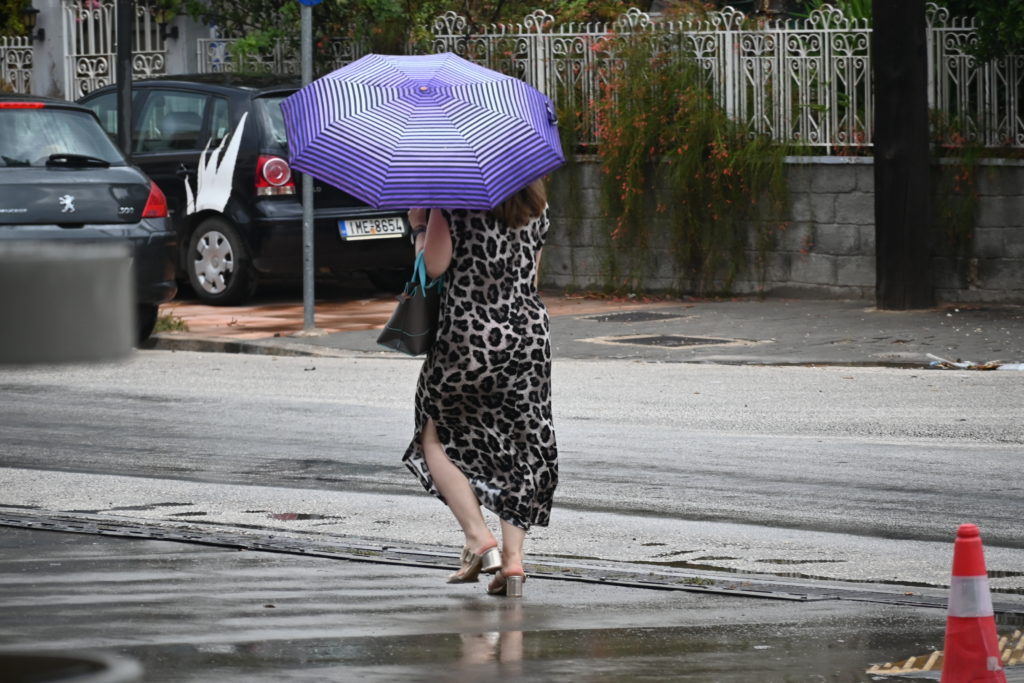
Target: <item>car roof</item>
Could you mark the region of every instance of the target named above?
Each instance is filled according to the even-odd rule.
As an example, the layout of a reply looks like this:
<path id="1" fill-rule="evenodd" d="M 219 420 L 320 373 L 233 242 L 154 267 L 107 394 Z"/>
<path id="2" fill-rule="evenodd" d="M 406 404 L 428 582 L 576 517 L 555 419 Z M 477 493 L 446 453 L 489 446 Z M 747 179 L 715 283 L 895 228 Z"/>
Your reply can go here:
<path id="1" fill-rule="evenodd" d="M 269 92 L 298 89 L 301 85 L 300 81 L 293 76 L 286 76 L 273 74 L 235 73 L 209 73 L 163 76 L 134 81 L 132 85 L 185 85 L 194 86 L 199 85 L 212 90 L 232 91 L 237 92 L 242 91 L 253 95 L 257 95 Z"/>

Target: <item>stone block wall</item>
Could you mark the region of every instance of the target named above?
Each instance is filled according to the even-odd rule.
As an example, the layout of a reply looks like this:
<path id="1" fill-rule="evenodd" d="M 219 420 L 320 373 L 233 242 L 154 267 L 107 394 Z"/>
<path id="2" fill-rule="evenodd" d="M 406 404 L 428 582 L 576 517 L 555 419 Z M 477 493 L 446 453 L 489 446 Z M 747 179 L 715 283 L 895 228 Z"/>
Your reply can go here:
<path id="1" fill-rule="evenodd" d="M 763 285 L 752 267 L 735 279 L 732 293 L 788 297 L 795 296 L 874 300 L 875 292 L 874 168 L 870 157 L 794 157 L 786 160 L 790 205 L 773 248 L 766 256 Z M 974 240 L 974 256 L 966 263 L 958 263 L 936 238 L 932 262 L 937 301 L 949 303 L 1024 303 L 1024 166 L 1020 162 L 996 160 L 979 165 L 978 182 L 980 196 Z M 550 188 L 552 227 L 545 250 L 542 278 L 544 286 L 599 291 L 606 286 L 613 222 L 602 215 L 599 188 L 599 162 L 594 158 L 586 158 L 556 173 Z M 652 292 L 694 293 L 678 276 L 669 251 L 652 247 L 645 268 L 645 287 Z M 667 239 L 667 225 L 653 225 L 654 243 Z M 747 262 L 754 264 L 756 253 L 751 246 Z M 575 182 L 570 182 L 569 173 L 575 173 Z"/>

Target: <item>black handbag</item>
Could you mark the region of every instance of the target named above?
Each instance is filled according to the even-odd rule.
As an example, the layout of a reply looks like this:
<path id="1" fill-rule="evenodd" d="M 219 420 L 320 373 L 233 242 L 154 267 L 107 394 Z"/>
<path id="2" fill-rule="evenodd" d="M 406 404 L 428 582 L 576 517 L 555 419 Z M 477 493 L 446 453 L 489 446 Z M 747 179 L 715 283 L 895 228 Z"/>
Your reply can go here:
<path id="1" fill-rule="evenodd" d="M 428 283 L 422 250 L 417 256 L 411 278 L 398 298 L 398 303 L 390 319 L 378 337 L 377 342 L 386 347 L 414 356 L 426 353 L 434 341 L 437 329 L 441 292 L 443 285 L 443 275 Z"/>

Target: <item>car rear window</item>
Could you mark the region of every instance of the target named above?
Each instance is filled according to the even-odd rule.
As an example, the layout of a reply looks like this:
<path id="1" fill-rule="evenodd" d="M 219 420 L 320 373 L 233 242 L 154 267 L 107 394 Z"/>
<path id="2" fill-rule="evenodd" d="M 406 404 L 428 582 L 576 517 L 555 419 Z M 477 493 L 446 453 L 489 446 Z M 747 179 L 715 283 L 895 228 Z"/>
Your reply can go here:
<path id="1" fill-rule="evenodd" d="M 114 165 L 125 165 L 124 157 L 108 137 L 92 115 L 85 112 L 68 109 L 46 107 L 36 108 L 0 108 L 0 166 L 45 166 L 50 154 L 63 153 L 96 157 Z"/>
<path id="2" fill-rule="evenodd" d="M 263 124 L 263 128 L 267 131 L 268 139 L 265 143 L 286 148 L 287 139 L 282 112 L 280 108 L 280 104 L 287 94 L 260 97 L 255 100 L 255 108 Z"/>

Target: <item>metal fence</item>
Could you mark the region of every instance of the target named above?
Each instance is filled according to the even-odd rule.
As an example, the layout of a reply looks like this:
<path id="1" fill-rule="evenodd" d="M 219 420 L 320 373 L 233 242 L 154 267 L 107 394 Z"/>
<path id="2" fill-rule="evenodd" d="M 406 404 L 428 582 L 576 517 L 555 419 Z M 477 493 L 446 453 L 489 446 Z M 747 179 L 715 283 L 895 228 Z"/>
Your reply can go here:
<path id="1" fill-rule="evenodd" d="M 728 8 L 697 20 L 672 22 L 632 9 L 614 22 L 556 25 L 551 14 L 538 9 L 516 24 L 470 26 L 465 17 L 449 11 L 433 22 L 431 52 L 451 51 L 490 68 L 522 78 L 550 96 L 563 111 L 571 111 L 579 122 L 578 140 L 582 145 L 597 143 L 594 104 L 615 58 L 613 36 L 642 35 L 697 62 L 718 100 L 733 118 L 746 124 L 752 133 L 826 149 L 871 145 L 873 125 L 871 31 L 867 21 L 847 18 L 837 8 L 827 5 L 804 19 L 765 21 Z M 981 64 L 967 52 L 977 33 L 972 19 L 951 18 L 947 10 L 928 3 L 929 105 L 967 141 L 995 147 L 1024 147 L 1024 121 L 1020 107 L 1024 96 L 1024 55 L 1015 55 Z M 108 81 L 112 44 L 86 49 L 100 59 L 68 55 L 74 96 Z M 0 37 L 0 76 L 20 90 L 26 90 L 32 47 L 11 46 Z M 228 39 L 200 39 L 197 44 L 199 71 L 237 71 Z M 245 69 L 288 74 L 299 73 L 296 51 L 279 45 L 275 49 L 246 58 Z M 147 43 L 154 34 L 147 16 L 139 16 L 137 74 L 162 70 L 163 42 Z M 367 53 L 364 41 L 331 40 L 334 69 Z M 74 17 L 75 28 L 93 19 L 91 14 Z M 104 16 L 96 25 L 110 25 Z M 99 28 L 87 36 L 102 36 Z"/>
<path id="2" fill-rule="evenodd" d="M 0 36 L 0 92 L 7 90 L 14 92 L 25 93 L 30 92 L 33 53 L 32 45 L 27 37 L 12 37 Z"/>
<path id="3" fill-rule="evenodd" d="M 300 72 L 300 61 L 296 50 L 278 41 L 272 49 L 261 52 L 246 54 L 244 58 L 244 70 L 259 73 L 273 73 L 298 76 Z M 237 40 L 229 38 L 206 38 L 197 40 L 197 48 L 199 71 L 203 73 L 216 73 L 235 72 L 240 70 L 238 61 L 232 53 L 232 46 Z M 367 42 L 348 39 L 334 39 L 328 42 L 331 54 L 330 69 L 339 68 L 370 52 Z"/>
<path id="4" fill-rule="evenodd" d="M 66 0 L 63 4 L 63 18 L 66 62 L 64 92 L 67 99 L 76 99 L 96 89 L 116 82 L 115 71 L 117 46 L 116 33 L 116 5 L 112 2 Z M 165 73 L 166 45 L 159 31 L 153 8 L 143 2 L 135 2 L 131 32 L 132 42 L 132 72 L 134 78 L 144 78 Z"/>

